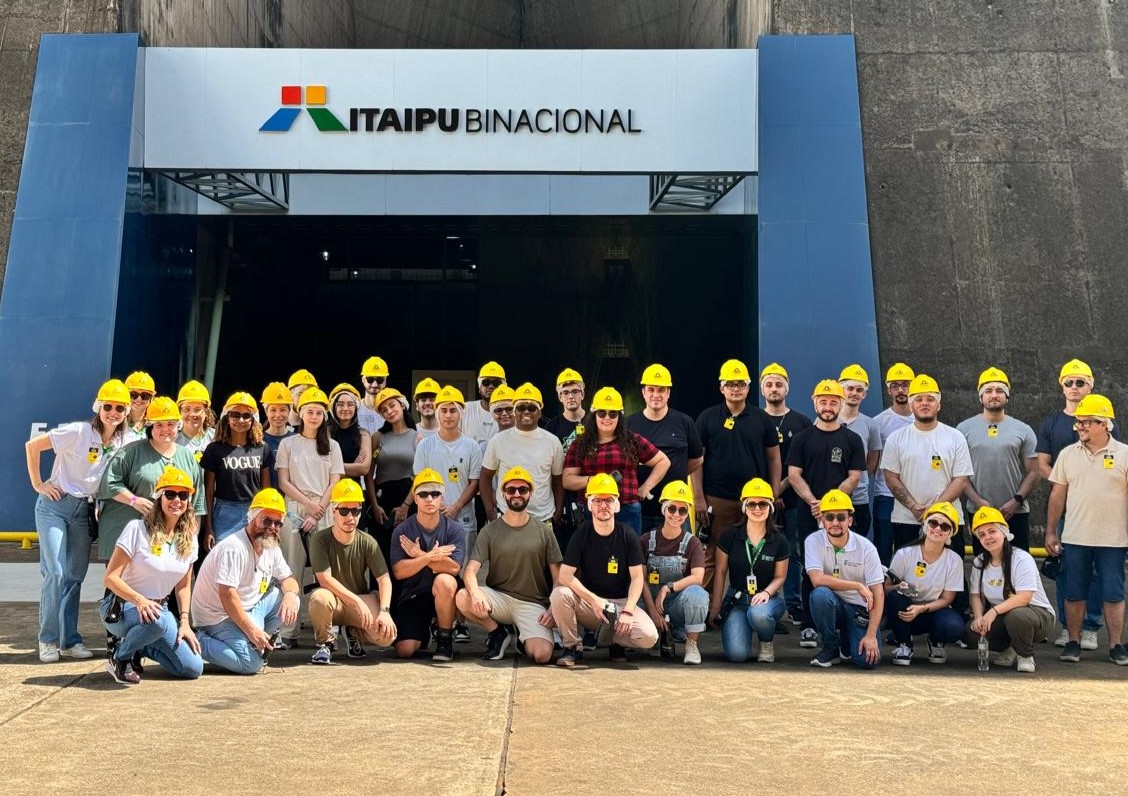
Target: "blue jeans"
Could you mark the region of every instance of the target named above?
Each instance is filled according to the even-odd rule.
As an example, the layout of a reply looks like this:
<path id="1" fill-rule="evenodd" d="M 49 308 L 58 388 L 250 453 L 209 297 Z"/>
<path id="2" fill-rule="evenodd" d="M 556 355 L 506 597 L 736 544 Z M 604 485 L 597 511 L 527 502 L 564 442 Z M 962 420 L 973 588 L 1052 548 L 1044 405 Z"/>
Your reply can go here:
<path id="1" fill-rule="evenodd" d="M 692 585 L 684 590 L 673 595 L 668 595 L 664 603 L 665 612 L 669 616 L 671 631 L 683 630 L 690 633 L 699 633 L 705 631 L 709 602 L 709 595 L 702 586 Z"/>
<path id="2" fill-rule="evenodd" d="M 745 662 L 751 657 L 754 633 L 762 643 L 773 641 L 776 625 L 784 613 L 786 601 L 777 594 L 764 603 L 752 607 L 742 596 L 742 601 L 734 607 L 722 626 L 722 641 L 724 657 L 731 662 Z"/>
<path id="3" fill-rule="evenodd" d="M 193 651 L 186 641 L 177 642 L 178 629 L 176 620 L 165 605 L 158 620 L 148 623 L 142 622 L 136 606 L 131 603 L 124 603 L 121 622 L 107 623 L 104 618 L 113 595 L 107 595 L 100 603 L 99 614 L 108 632 L 121 639 L 114 656 L 116 660 L 131 660 L 137 653 L 155 660 L 165 670 L 175 677 L 186 679 L 196 679 L 202 674 L 203 662 L 201 656 Z"/>
<path id="4" fill-rule="evenodd" d="M 803 612 L 803 603 L 801 590 L 802 576 L 802 566 L 796 563 L 802 559 L 802 552 L 799 548 L 798 529 L 798 507 L 783 510 L 783 530 L 792 554 L 784 585 L 784 594 L 786 605 L 793 619 L 799 619 Z"/>
<path id="5" fill-rule="evenodd" d="M 35 519 L 39 542 L 40 569 L 43 580 L 41 588 L 38 640 L 42 643 L 56 643 L 64 649 L 84 641 L 77 628 L 81 585 L 88 571 L 91 543 L 88 502 L 84 499 L 65 494 L 57 502 L 40 495 L 35 505 Z"/>
<path id="6" fill-rule="evenodd" d="M 1103 607 L 1101 597 L 1101 586 L 1098 573 L 1091 583 L 1086 599 L 1086 608 L 1082 626 L 1082 630 L 1097 632 L 1103 625 Z M 1057 617 L 1063 628 L 1066 626 L 1065 597 L 1067 583 L 1066 574 L 1068 567 L 1066 553 L 1063 545 L 1063 554 L 1062 567 L 1056 581 L 1056 593 Z M 1058 534 L 1060 539 L 1063 530 L 1064 520 L 1058 523 Z"/>
<path id="7" fill-rule="evenodd" d="M 216 543 L 221 541 L 228 536 L 246 526 L 250 503 L 226 501 L 216 498 L 214 502 L 213 511 L 211 517 L 212 528 Z"/>
<path id="8" fill-rule="evenodd" d="M 912 645 L 912 636 L 928 633 L 931 643 L 953 643 L 963 637 L 965 626 L 964 619 L 951 606 L 932 613 L 923 613 L 910 623 L 899 618 L 898 613 L 911 605 L 911 601 L 900 592 L 892 591 L 886 593 L 884 614 L 889 619 L 892 630 L 897 642 Z"/>
<path id="9" fill-rule="evenodd" d="M 862 668 L 874 668 L 879 664 L 866 662 L 865 655 L 859 652 L 859 646 L 866 633 L 866 628 L 859 625 L 857 619 L 858 615 L 865 612 L 863 607 L 847 602 L 831 589 L 825 586 L 815 587 L 810 596 L 810 610 L 814 624 L 820 635 L 823 648 L 838 654 L 840 650 L 847 653 L 854 664 Z M 880 649 L 880 633 L 877 640 Z"/>
<path id="10" fill-rule="evenodd" d="M 888 566 L 892 558 L 893 538 L 891 515 L 894 507 L 894 499 L 889 496 L 875 495 L 872 506 L 872 522 L 873 532 L 871 540 L 877 548 L 882 565 Z"/>
<path id="11" fill-rule="evenodd" d="M 261 653 L 253 647 L 245 634 L 230 618 L 219 623 L 200 628 L 198 634 L 203 660 L 237 674 L 256 674 L 262 669 L 263 661 Z M 270 635 L 277 631 L 281 624 L 279 613 L 283 595 L 280 589 L 272 588 L 247 612 L 252 623 Z"/>
<path id="12" fill-rule="evenodd" d="M 1125 548 L 1088 546 L 1064 544 L 1063 570 L 1065 577 L 1064 597 L 1067 602 L 1078 602 L 1091 597 L 1094 585 L 1098 588 L 1098 597 L 1102 603 L 1119 603 L 1125 600 L 1124 577 Z"/>
<path id="13" fill-rule="evenodd" d="M 633 503 L 621 503 L 619 512 L 616 518 L 618 521 L 633 529 L 637 535 L 641 536 L 642 532 L 641 507 L 641 502 L 635 502 Z"/>

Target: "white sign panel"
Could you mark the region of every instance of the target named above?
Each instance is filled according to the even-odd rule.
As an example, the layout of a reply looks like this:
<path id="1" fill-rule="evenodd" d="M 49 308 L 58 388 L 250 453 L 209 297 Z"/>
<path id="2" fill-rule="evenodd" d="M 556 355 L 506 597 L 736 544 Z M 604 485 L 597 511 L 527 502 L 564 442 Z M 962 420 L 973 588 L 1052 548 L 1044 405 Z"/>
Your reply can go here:
<path id="1" fill-rule="evenodd" d="M 294 171 L 621 173 L 753 173 L 757 171 L 757 54 L 756 50 L 560 51 L 494 50 L 351 50 L 148 48 L 145 53 L 145 167 L 155 169 Z"/>

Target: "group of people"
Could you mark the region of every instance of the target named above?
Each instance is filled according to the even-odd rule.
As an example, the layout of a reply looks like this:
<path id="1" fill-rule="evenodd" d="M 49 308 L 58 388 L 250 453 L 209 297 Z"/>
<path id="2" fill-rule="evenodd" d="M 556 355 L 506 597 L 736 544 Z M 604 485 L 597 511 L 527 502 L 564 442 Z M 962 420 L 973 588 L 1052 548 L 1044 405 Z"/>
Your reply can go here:
<path id="1" fill-rule="evenodd" d="M 314 664 L 328 664 L 335 653 L 361 659 L 374 644 L 406 659 L 432 647 L 434 661 L 450 661 L 474 624 L 486 632 L 486 660 L 500 660 L 511 646 L 533 661 L 569 668 L 603 642 L 613 662 L 658 645 L 661 656 L 700 664 L 699 634 L 718 628 L 726 660 L 772 662 L 785 616 L 800 627 L 799 646 L 816 650 L 811 665 L 877 667 L 886 643 L 893 665 L 911 665 L 915 639 L 926 638 L 928 663 L 945 663 L 949 645 L 989 643 L 998 664 L 1034 672 L 1034 648 L 1062 620 L 1060 659 L 1073 662 L 1097 646 L 1096 628 L 1107 624 L 1110 661 L 1128 666 L 1124 645 L 1124 563 L 1128 540 L 1128 449 L 1116 439 L 1113 406 L 1094 390 L 1092 369 L 1075 359 L 1060 370 L 1065 407 L 1034 429 L 1006 413 L 1012 385 L 1003 371 L 988 367 L 977 380 L 982 412 L 953 427 L 940 422 L 941 390 L 935 380 L 898 362 L 884 376 L 891 407 L 872 418 L 859 412 L 871 380 L 858 364 L 818 383 L 811 393 L 813 418 L 789 407 L 790 379 L 785 367 L 772 362 L 758 376 L 764 407 L 750 399 L 752 376 L 742 361 L 728 360 L 719 371 L 720 402 L 693 419 L 670 406 L 672 375 L 659 363 L 645 369 L 639 382 L 644 409 L 627 417 L 621 393 L 605 386 L 587 404 L 584 378 L 570 367 L 556 378 L 561 414 L 548 419 L 541 391 L 529 382 L 511 388 L 499 363 L 488 362 L 477 375 L 478 399 L 424 378 L 409 397 L 391 387 L 385 361 L 371 356 L 361 367 L 362 390 L 343 382 L 326 394 L 306 369 L 266 387 L 260 399 L 240 390 L 215 407 L 205 385 L 191 380 L 172 398 L 160 396 L 146 372 L 101 385 L 89 420 L 64 424 L 26 444 L 43 573 L 39 630 L 40 660 L 93 657 L 78 631 L 78 592 L 89 562 L 91 536 L 107 566 L 100 615 L 107 631 L 108 670 L 119 684 L 139 683 L 145 657 L 177 677 L 199 677 L 205 662 L 236 673 L 257 673 L 273 651 L 310 644 Z M 1057 607 L 1049 602 L 1029 547 L 1028 496 L 1043 477 L 1051 482 L 1045 547 L 1059 566 Z M 965 578 L 963 526 L 970 526 L 974 557 Z M 40 455 L 55 452 L 50 477 L 42 478 Z M 302 641 L 303 614 L 313 639 Z"/>

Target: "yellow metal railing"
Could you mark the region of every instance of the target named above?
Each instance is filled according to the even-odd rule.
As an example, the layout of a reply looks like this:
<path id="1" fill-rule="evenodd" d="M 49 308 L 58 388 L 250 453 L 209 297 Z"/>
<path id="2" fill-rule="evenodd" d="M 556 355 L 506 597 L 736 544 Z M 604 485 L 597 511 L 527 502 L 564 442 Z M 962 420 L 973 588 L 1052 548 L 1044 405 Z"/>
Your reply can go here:
<path id="1" fill-rule="evenodd" d="M 33 542 L 38 542 L 38 536 L 36 532 L 0 532 L 0 542 L 16 542 L 20 543 L 22 549 L 30 549 Z"/>

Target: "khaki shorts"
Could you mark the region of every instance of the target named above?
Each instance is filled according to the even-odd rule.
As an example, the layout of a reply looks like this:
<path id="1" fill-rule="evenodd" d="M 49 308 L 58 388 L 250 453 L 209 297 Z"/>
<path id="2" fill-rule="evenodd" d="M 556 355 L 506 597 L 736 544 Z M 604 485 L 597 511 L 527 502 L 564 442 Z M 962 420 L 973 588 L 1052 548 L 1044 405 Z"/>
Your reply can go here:
<path id="1" fill-rule="evenodd" d="M 491 618 L 498 623 L 516 625 L 520 638 L 524 641 L 534 638 L 540 638 L 552 643 L 553 639 L 552 630 L 539 624 L 538 619 L 548 609 L 538 603 L 528 602 L 481 585 L 480 589 L 490 607 Z"/>

